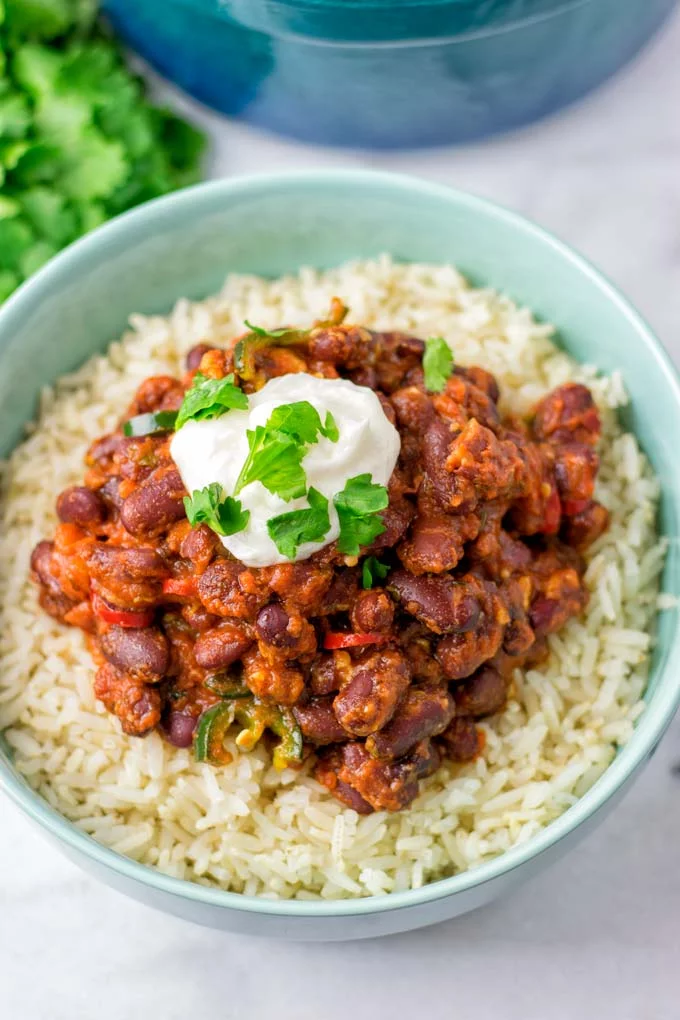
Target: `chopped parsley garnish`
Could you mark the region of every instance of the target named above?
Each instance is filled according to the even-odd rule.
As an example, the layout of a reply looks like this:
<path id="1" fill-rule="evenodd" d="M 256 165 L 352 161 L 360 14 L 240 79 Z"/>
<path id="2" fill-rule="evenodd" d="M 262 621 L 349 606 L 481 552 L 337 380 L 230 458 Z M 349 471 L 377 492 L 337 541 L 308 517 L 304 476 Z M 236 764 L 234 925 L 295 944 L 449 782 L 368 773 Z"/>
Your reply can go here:
<path id="1" fill-rule="evenodd" d="M 339 432 L 335 421 L 331 413 L 327 412 L 323 425 L 317 410 L 309 401 L 298 401 L 293 403 L 281 405 L 274 409 L 267 422 L 266 428 L 272 431 L 276 430 L 292 437 L 300 444 L 311 444 L 316 442 L 319 433 L 335 443 L 339 437 Z"/>
<path id="2" fill-rule="evenodd" d="M 234 384 L 234 375 L 230 374 L 220 379 L 213 379 L 197 373 L 190 388 L 186 393 L 182 404 L 177 415 L 175 426 L 177 430 L 189 420 L 204 420 L 219 417 L 231 409 L 248 410 L 248 399 L 245 393 Z"/>
<path id="3" fill-rule="evenodd" d="M 288 559 L 293 560 L 300 545 L 307 542 L 314 542 L 322 540 L 330 529 L 330 520 L 328 510 L 328 498 L 311 486 L 308 493 L 309 507 L 276 516 L 267 522 L 267 530 L 280 553 Z"/>
<path id="4" fill-rule="evenodd" d="M 280 496 L 287 501 L 304 495 L 307 490 L 306 476 L 302 466 L 302 461 L 310 444 L 318 441 L 319 433 L 335 443 L 339 434 L 335 421 L 329 412 L 323 424 L 316 409 L 306 400 L 276 407 L 266 424 L 247 431 L 249 451 L 236 483 L 235 494 L 239 493 L 246 485 L 258 481 L 272 493 Z"/>
<path id="5" fill-rule="evenodd" d="M 244 530 L 247 525 L 251 512 L 243 509 L 240 501 L 225 495 L 220 483 L 213 483 L 200 490 L 195 490 L 191 496 L 184 497 L 184 505 L 187 518 L 192 527 L 204 523 L 219 535 L 228 536 Z"/>
<path id="6" fill-rule="evenodd" d="M 333 501 L 338 513 L 340 525 L 340 534 L 338 540 L 338 548 L 342 553 L 352 556 L 358 555 L 361 546 L 370 545 L 375 538 L 386 530 L 379 512 L 386 509 L 389 503 L 387 487 L 371 482 L 371 474 L 365 473 L 348 479 L 343 490 L 335 496 Z"/>
<path id="7" fill-rule="evenodd" d="M 302 330 L 285 327 L 272 330 L 268 330 L 253 324 L 244 319 L 244 325 L 247 326 L 250 332 L 261 338 L 269 340 L 287 340 L 291 343 L 298 341 L 299 342 L 308 335 L 309 330 Z M 291 336 L 296 339 L 290 339 Z"/>
<path id="8" fill-rule="evenodd" d="M 425 349 L 422 360 L 425 385 L 428 391 L 438 393 L 443 390 L 452 371 L 454 360 L 452 352 L 443 337 L 430 337 L 425 342 Z"/>
<path id="9" fill-rule="evenodd" d="M 142 414 L 132 417 L 123 424 L 122 430 L 125 437 L 139 437 L 174 430 L 178 412 L 172 411 L 158 411 L 158 412 Z"/>
<path id="10" fill-rule="evenodd" d="M 369 589 L 385 578 L 389 572 L 390 568 L 389 564 L 382 563 L 374 556 L 369 556 L 364 561 L 362 565 L 362 585 L 364 589 Z"/>

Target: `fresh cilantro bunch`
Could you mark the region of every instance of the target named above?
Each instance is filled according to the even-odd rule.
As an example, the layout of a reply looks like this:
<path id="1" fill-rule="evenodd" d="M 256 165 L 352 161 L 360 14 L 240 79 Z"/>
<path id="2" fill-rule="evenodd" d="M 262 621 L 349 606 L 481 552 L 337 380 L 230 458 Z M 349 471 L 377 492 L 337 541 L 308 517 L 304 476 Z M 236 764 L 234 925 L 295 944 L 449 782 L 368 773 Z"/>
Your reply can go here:
<path id="1" fill-rule="evenodd" d="M 96 0 L 0 0 L 0 301 L 61 248 L 109 218 L 133 206 L 199 179 L 204 136 L 171 112 L 153 107 L 146 100 L 142 81 L 128 70 L 114 37 L 98 18 Z"/>

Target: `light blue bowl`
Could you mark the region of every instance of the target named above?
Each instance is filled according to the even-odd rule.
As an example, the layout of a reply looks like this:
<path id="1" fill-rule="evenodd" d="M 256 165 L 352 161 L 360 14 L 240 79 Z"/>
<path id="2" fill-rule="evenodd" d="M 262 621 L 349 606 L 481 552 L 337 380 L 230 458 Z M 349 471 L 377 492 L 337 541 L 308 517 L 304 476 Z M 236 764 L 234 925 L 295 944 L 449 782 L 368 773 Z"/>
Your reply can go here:
<path id="1" fill-rule="evenodd" d="M 131 312 L 166 312 L 179 295 L 199 298 L 215 291 L 230 270 L 276 276 L 307 264 L 327 268 L 350 258 L 388 253 L 406 260 L 456 263 L 473 281 L 501 289 L 559 327 L 561 342 L 574 357 L 596 363 L 604 370 L 621 369 L 633 401 L 625 423 L 637 433 L 663 483 L 660 529 L 672 539 L 663 582 L 665 590 L 679 593 L 680 473 L 678 469 L 680 387 L 669 361 L 655 337 L 629 304 L 583 259 L 536 226 L 495 205 L 452 190 L 401 177 L 363 172 L 316 172 L 210 183 L 152 202 L 109 223 L 57 256 L 7 302 L 0 312 L 0 452 L 7 453 L 20 437 L 23 424 L 34 415 L 39 388 L 77 365 L 118 336 Z M 444 920 L 488 902 L 549 863 L 602 819 L 656 748 L 680 700 L 680 628 L 677 612 L 666 612 L 661 621 L 647 697 L 648 705 L 631 739 L 595 786 L 561 817 L 527 843 L 474 870 L 413 891 L 368 899 L 327 902 L 271 901 L 229 893 L 170 878 L 101 847 L 48 806 L 13 769 L 8 749 L 0 747 L 0 786 L 72 859 L 110 884 L 150 905 L 203 924 L 246 933 L 320 940 L 360 938 L 406 930 Z"/>

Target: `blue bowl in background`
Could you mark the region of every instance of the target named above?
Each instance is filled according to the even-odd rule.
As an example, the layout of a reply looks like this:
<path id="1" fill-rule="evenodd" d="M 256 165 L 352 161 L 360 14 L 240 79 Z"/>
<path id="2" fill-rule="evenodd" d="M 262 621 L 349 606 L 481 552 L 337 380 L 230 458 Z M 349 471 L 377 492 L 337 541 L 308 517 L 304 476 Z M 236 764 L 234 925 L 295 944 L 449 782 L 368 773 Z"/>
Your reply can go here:
<path id="1" fill-rule="evenodd" d="M 675 0 L 105 0 L 104 5 L 115 27 L 132 46 L 166 76 L 210 106 L 281 133 L 317 143 L 378 148 L 412 147 L 468 141 L 539 119 L 587 93 L 626 63 L 654 33 L 675 5 Z"/>

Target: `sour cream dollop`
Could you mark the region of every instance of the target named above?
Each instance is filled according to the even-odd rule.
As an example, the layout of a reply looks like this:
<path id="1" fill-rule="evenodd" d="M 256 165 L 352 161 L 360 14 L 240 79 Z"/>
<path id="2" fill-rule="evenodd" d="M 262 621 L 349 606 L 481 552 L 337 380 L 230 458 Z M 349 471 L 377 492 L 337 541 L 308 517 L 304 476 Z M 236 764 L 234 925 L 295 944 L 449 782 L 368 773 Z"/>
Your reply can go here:
<path id="1" fill-rule="evenodd" d="M 175 435 L 171 443 L 171 454 L 188 492 L 192 493 L 216 482 L 231 496 L 248 451 L 246 431 L 265 424 L 276 407 L 305 399 L 314 406 L 323 422 L 329 410 L 337 424 L 339 437 L 336 443 L 322 436 L 309 447 L 302 462 L 309 487 L 317 488 L 329 501 L 330 529 L 322 541 L 302 543 L 294 560 L 301 561 L 338 538 L 340 528 L 332 497 L 343 489 L 348 479 L 367 472 L 376 484 L 387 485 L 397 461 L 400 449 L 400 436 L 386 416 L 374 391 L 346 380 L 318 378 L 304 372 L 274 378 L 249 397 L 248 411 L 232 410 L 218 418 L 205 421 L 188 420 Z M 221 538 L 223 545 L 247 566 L 261 567 L 287 562 L 267 533 L 267 520 L 280 514 L 308 507 L 306 496 L 286 502 L 258 482 L 251 482 L 237 496 L 250 515 L 247 527 L 239 533 Z"/>

